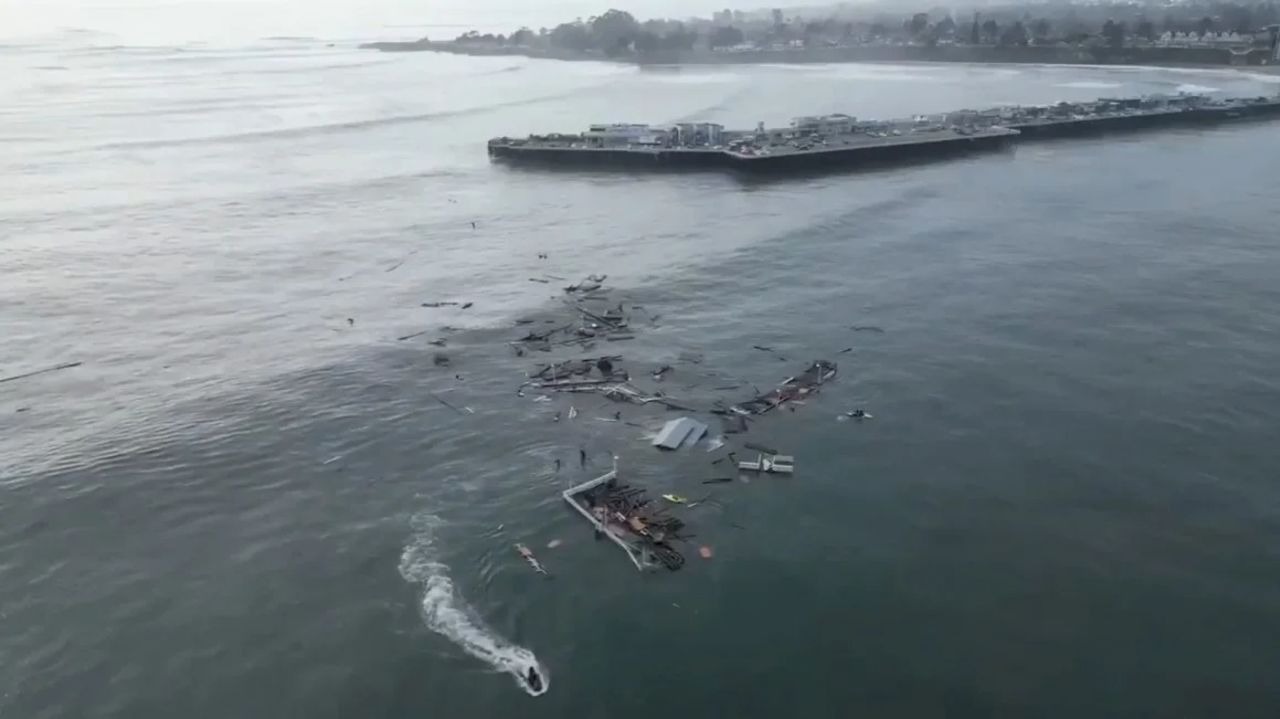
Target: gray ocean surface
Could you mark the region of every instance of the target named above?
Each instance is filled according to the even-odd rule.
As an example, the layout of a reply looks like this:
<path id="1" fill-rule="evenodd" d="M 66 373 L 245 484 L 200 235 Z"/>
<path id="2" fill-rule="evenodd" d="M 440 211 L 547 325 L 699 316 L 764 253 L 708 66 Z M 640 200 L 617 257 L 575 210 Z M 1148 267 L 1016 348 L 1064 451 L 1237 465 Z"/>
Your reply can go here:
<path id="1" fill-rule="evenodd" d="M 582 128 L 589 122 L 712 119 L 738 128 L 831 110 L 867 117 L 1152 92 L 1274 93 L 1280 77 L 1237 72 L 1140 68 L 844 65 L 661 69 L 428 54 L 384 55 L 304 37 L 230 46 L 134 46 L 74 33 L 0 47 L 0 376 L 81 360 L 83 366 L 0 384 L 0 716 L 6 719 L 370 717 L 1280 717 L 1280 182 L 1280 126 L 1247 124 L 1024 146 L 1013 152 L 868 173 L 754 182 L 723 174 L 542 173 L 490 165 L 483 148 L 489 136 Z M 552 313 L 559 284 L 528 281 L 548 273 L 574 280 L 594 271 L 659 318 L 618 348 L 635 374 L 671 362 L 670 395 L 736 382 L 739 400 L 824 356 L 841 361 L 841 377 L 801 409 L 762 420 L 749 436 L 797 455 L 796 477 L 703 487 L 712 454 L 657 455 L 644 438 L 668 416 L 656 409 L 626 408 L 632 426 L 596 421 L 618 408 L 594 397 L 535 402 L 514 392 L 533 360 L 511 354 L 515 318 Z M 615 453 L 633 484 L 717 501 L 682 512 L 714 556 L 672 574 L 641 575 L 563 506 L 558 491 L 604 470 Z M 510 674 L 534 656 L 550 675 L 550 691 L 532 699 Z M 532 545 L 555 578 L 535 576 L 510 547 Z M 444 335 L 453 367 L 435 368 L 427 339 Z M 872 411 L 873 422 L 836 422 L 854 406 Z M 471 309 L 420 307 L 439 300 L 474 301 Z M 460 416 L 431 396 L 475 410 Z M 553 423 L 573 403 L 581 416 Z"/>

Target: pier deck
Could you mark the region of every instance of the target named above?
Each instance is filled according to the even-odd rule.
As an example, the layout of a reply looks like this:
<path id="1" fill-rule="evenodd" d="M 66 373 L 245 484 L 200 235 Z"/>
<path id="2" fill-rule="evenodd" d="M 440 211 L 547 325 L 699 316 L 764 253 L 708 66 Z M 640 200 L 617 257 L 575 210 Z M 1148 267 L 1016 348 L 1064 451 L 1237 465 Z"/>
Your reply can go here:
<path id="1" fill-rule="evenodd" d="M 651 132 L 644 142 L 606 142 L 586 134 L 534 136 L 522 139 L 498 138 L 489 141 L 488 150 L 492 158 L 531 164 L 660 169 L 724 169 L 757 172 L 848 168 L 937 159 L 998 149 L 1015 142 L 1090 135 L 1280 116 L 1280 96 L 1218 100 L 1202 96 L 1183 95 L 1165 98 L 1136 98 L 1036 107 L 999 108 L 880 122 L 857 122 L 839 115 L 847 122 L 839 131 L 800 131 L 795 128 L 717 132 L 713 138 L 698 136 L 694 142 L 678 142 L 675 128 L 664 136 L 665 129 L 642 126 L 607 126 Z"/>

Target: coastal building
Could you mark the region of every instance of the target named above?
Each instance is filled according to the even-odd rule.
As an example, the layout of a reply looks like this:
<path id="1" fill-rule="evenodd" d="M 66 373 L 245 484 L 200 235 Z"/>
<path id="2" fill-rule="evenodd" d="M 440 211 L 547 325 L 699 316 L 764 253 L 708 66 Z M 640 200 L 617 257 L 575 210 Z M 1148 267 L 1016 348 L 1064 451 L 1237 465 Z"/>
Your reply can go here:
<path id="1" fill-rule="evenodd" d="M 794 133 L 800 135 L 813 134 L 830 135 L 852 133 L 857 119 L 849 115 L 837 113 L 823 116 L 803 116 L 795 118 L 791 121 L 791 127 Z"/>
<path id="2" fill-rule="evenodd" d="M 637 145 L 658 145 L 666 143 L 669 139 L 670 135 L 669 131 L 662 128 L 657 128 L 642 124 L 636 124 L 615 123 L 613 124 L 593 124 L 582 136 L 588 145 L 596 147 Z"/>
<path id="3" fill-rule="evenodd" d="M 723 143 L 724 131 L 723 124 L 705 123 L 679 123 L 674 126 L 672 138 L 677 145 L 688 146 L 715 146 Z"/>

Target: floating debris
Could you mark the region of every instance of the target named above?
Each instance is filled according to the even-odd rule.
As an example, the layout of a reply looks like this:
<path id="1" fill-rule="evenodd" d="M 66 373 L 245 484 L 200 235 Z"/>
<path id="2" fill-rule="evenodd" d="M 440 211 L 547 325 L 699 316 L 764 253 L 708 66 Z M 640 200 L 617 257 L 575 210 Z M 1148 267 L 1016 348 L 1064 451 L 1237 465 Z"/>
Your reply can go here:
<path id="1" fill-rule="evenodd" d="M 469 413 L 449 403 L 434 393 L 427 393 L 439 403 L 453 410 L 459 414 L 467 414 Z"/>
<path id="2" fill-rule="evenodd" d="M 686 506 L 691 509 L 708 502 L 713 501 L 711 498 L 712 494 L 708 494 L 692 502 L 689 502 Z"/>
<path id="3" fill-rule="evenodd" d="M 851 330 L 857 332 L 863 331 L 877 333 L 885 333 L 884 329 L 878 326 L 860 326 L 856 325 L 850 327 Z"/>
<path id="4" fill-rule="evenodd" d="M 714 551 L 712 547 L 704 545 L 699 548 L 699 556 L 704 559 L 710 559 L 714 557 Z"/>
<path id="5" fill-rule="evenodd" d="M 460 303 L 452 301 L 440 301 L 436 302 L 421 303 L 421 307 L 428 308 L 437 308 L 449 306 L 456 306 Z"/>
<path id="6" fill-rule="evenodd" d="M 724 434 L 737 434 L 746 433 L 749 429 L 746 416 L 742 415 L 732 415 L 722 417 L 722 430 Z"/>
<path id="7" fill-rule="evenodd" d="M 687 417 L 682 417 L 666 423 L 661 431 L 651 444 L 662 449 L 674 450 L 696 444 L 708 431 L 707 426 Z"/>
<path id="8" fill-rule="evenodd" d="M 556 549 L 562 545 L 562 541 L 559 539 L 554 539 L 549 541 L 546 545 L 548 549 Z"/>
<path id="9" fill-rule="evenodd" d="M 818 388 L 837 374 L 837 367 L 835 363 L 823 360 L 816 360 L 800 375 L 785 380 L 775 389 L 742 403 L 730 407 L 729 411 L 745 415 L 756 415 L 765 413 L 779 406 L 804 399 L 810 394 L 817 392 Z"/>
<path id="10" fill-rule="evenodd" d="M 652 510 L 650 501 L 644 497 L 644 490 L 631 488 L 617 482 L 618 473 L 615 461 L 613 470 L 599 477 L 564 491 L 561 497 L 591 524 L 599 537 L 606 538 L 623 550 L 637 569 L 644 570 L 661 565 L 674 572 L 682 567 L 685 561 L 683 555 L 671 545 L 673 541 L 688 540 L 681 533 L 685 524 L 677 518 L 660 516 L 662 512 Z"/>
<path id="11" fill-rule="evenodd" d="M 8 382 L 27 378 L 38 375 L 77 367 L 81 366 L 83 362 L 78 361 L 74 362 L 66 363 L 47 368 L 7 377 L 0 378 L 0 383 Z"/>
<path id="12" fill-rule="evenodd" d="M 513 546 L 517 551 L 535 571 L 543 575 L 550 576 L 549 574 L 536 558 L 531 550 L 525 545 L 517 543 Z"/>
<path id="13" fill-rule="evenodd" d="M 685 504 L 687 501 L 687 499 L 679 495 L 673 494 L 663 494 L 662 497 L 665 500 L 674 504 Z"/>
<path id="14" fill-rule="evenodd" d="M 794 457 L 786 455 L 768 456 L 761 454 L 756 461 L 741 461 L 737 463 L 740 470 L 769 473 L 792 474 L 794 470 Z"/>

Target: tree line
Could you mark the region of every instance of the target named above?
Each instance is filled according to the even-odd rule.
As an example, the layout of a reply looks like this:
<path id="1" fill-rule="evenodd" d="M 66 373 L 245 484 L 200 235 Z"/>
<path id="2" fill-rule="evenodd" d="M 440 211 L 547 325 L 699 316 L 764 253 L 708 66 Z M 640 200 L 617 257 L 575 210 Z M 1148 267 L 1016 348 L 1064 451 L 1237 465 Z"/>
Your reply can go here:
<path id="1" fill-rule="evenodd" d="M 1165 33 L 1202 36 L 1220 32 L 1253 33 L 1280 22 L 1280 0 L 1263 0 L 1251 3 L 1193 0 L 1175 5 L 1158 4 L 1154 0 L 1149 4 L 1054 4 L 990 6 L 960 23 L 949 14 L 913 13 L 904 17 L 883 13 L 842 16 L 837 14 L 821 19 L 788 18 L 779 10 L 748 17 L 724 11 L 717 16 L 735 16 L 734 23 L 699 20 L 687 22 L 659 19 L 641 22 L 626 11 L 611 9 L 598 16 L 537 30 L 522 27 L 508 36 L 470 32 L 458 36 L 457 41 L 555 49 L 580 53 L 599 53 L 609 57 L 670 51 L 687 51 L 699 46 L 712 49 L 740 46 L 766 47 L 779 45 L 832 46 L 866 43 L 962 44 L 1007 46 L 1066 43 L 1101 43 L 1117 46 L 1139 41 L 1152 42 Z"/>

